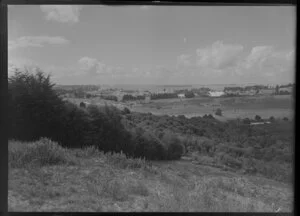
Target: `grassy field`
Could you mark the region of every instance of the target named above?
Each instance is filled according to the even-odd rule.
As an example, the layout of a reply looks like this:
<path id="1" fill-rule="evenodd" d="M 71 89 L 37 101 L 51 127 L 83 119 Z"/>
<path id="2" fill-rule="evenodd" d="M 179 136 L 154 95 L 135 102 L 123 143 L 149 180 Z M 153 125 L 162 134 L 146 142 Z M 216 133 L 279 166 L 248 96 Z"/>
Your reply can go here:
<path id="1" fill-rule="evenodd" d="M 226 98 L 202 98 L 182 99 L 184 100 L 176 99 L 168 99 L 151 101 L 151 103 L 147 104 L 143 104 L 139 106 L 134 107 L 133 110 L 139 112 L 150 112 L 157 115 L 185 115 L 188 117 L 198 116 L 202 116 L 206 114 L 214 114 L 216 109 L 218 108 L 222 109 L 223 113 L 223 118 L 227 119 L 242 118 L 254 118 L 255 115 L 259 115 L 263 118 L 268 118 L 273 115 L 276 118 L 281 118 L 285 117 L 292 118 L 293 114 L 293 104 L 291 96 L 285 95 L 287 96 L 266 96 Z"/>
<path id="2" fill-rule="evenodd" d="M 99 105 L 121 105 L 120 108 L 124 106 L 130 107 L 131 110 L 138 112 L 148 113 L 149 112 L 155 115 L 184 115 L 189 118 L 196 116 L 202 116 L 206 114 L 214 114 L 217 108 L 221 108 L 223 112 L 223 117 L 219 120 L 223 120 L 239 118 L 253 118 L 257 115 L 259 115 L 263 118 L 268 118 L 272 116 L 276 118 L 282 118 L 284 117 L 293 118 L 294 112 L 294 108 L 292 97 L 289 95 L 278 95 L 274 96 L 260 96 L 238 97 L 221 98 L 203 97 L 199 97 L 181 100 L 177 98 L 173 99 L 167 99 L 153 100 L 147 104 L 143 103 L 123 102 L 116 102 L 98 98 L 88 99 L 84 99 L 68 98 L 68 100 L 79 105 L 80 101 L 84 101 Z"/>
<path id="3" fill-rule="evenodd" d="M 34 143 L 26 143 L 15 141 L 9 141 L 9 190 L 8 203 L 9 211 L 49 211 L 53 212 L 70 211 L 90 211 L 94 212 L 127 211 L 177 211 L 250 212 L 292 212 L 293 191 L 292 185 L 279 182 L 257 176 L 245 175 L 230 171 L 226 166 L 216 167 L 212 165 L 212 158 L 204 156 L 197 160 L 192 155 L 183 157 L 181 160 L 164 162 L 149 162 L 139 159 L 130 159 L 121 154 L 104 154 L 93 148 L 79 149 L 63 149 L 53 142 L 43 139 Z"/>

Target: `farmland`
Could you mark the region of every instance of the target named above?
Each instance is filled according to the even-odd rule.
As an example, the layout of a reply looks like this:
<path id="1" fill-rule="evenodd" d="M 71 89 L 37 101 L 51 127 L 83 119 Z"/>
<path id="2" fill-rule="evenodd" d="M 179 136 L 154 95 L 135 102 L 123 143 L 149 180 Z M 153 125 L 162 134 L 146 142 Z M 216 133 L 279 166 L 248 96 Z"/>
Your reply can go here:
<path id="1" fill-rule="evenodd" d="M 285 117 L 292 118 L 294 113 L 293 108 L 293 98 L 289 95 L 271 95 L 269 96 L 234 97 L 213 98 L 211 97 L 202 97 L 179 99 L 178 98 L 172 99 L 153 100 L 149 103 L 119 102 L 115 102 L 98 98 L 88 99 L 69 98 L 68 100 L 78 105 L 81 101 L 85 101 L 99 105 L 110 104 L 121 107 L 127 107 L 136 112 L 151 113 L 157 115 L 184 115 L 187 117 L 202 116 L 206 114 L 214 114 L 217 108 L 222 109 L 223 117 L 219 118 L 222 120 L 241 118 L 254 118 L 255 114 L 267 119 L 272 116 L 276 118 L 281 118 Z"/>

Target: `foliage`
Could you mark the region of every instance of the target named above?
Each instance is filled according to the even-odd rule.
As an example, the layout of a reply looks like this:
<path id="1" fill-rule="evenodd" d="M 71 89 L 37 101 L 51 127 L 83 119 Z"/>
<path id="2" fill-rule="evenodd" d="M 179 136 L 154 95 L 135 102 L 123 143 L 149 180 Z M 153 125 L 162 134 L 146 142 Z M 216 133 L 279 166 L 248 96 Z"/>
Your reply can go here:
<path id="1" fill-rule="evenodd" d="M 218 108 L 215 113 L 216 115 L 221 116 L 222 116 L 222 110 L 219 108 Z"/>
<path id="2" fill-rule="evenodd" d="M 10 130 L 9 138 L 30 141 L 36 140 L 42 137 L 49 137 L 51 140 L 59 142 L 62 146 L 73 148 L 93 146 L 105 152 L 111 151 L 118 152 L 123 151 L 125 154 L 136 157 L 144 157 L 148 159 L 167 159 L 167 154 L 162 143 L 151 133 L 140 134 L 135 137 L 128 131 L 124 127 L 121 121 L 122 119 L 121 111 L 112 106 L 99 107 L 91 105 L 85 109 L 81 109 L 74 104 L 67 102 L 61 100 L 52 88 L 54 86 L 50 82 L 50 77 L 45 75 L 40 71 L 36 74 L 25 73 L 17 72 L 9 81 L 9 90 L 10 124 Z"/>
<path id="3" fill-rule="evenodd" d="M 263 119 L 258 115 L 256 115 L 255 118 L 256 121 L 261 121 Z"/>
<path id="4" fill-rule="evenodd" d="M 122 112 L 122 114 L 126 114 L 124 115 L 129 114 L 132 112 L 126 107 L 125 107 Z"/>
<path id="5" fill-rule="evenodd" d="M 284 121 L 288 121 L 288 118 L 286 117 L 283 118 Z"/>
<path id="6" fill-rule="evenodd" d="M 42 138 L 36 142 L 30 143 L 23 143 L 22 146 L 16 146 L 15 142 L 11 142 L 9 148 L 9 163 L 10 167 L 15 168 L 19 168 L 24 167 L 30 165 L 45 166 L 63 164 L 69 164 L 73 165 L 76 164 L 76 160 L 71 154 L 56 143 L 46 138 Z"/>
<path id="7" fill-rule="evenodd" d="M 116 96 L 112 95 L 101 95 L 101 98 L 107 100 L 119 101 L 118 100 L 118 98 Z"/>
<path id="8" fill-rule="evenodd" d="M 176 98 L 178 97 L 176 93 L 163 93 L 161 94 L 151 94 L 151 100 L 161 99 Z"/>

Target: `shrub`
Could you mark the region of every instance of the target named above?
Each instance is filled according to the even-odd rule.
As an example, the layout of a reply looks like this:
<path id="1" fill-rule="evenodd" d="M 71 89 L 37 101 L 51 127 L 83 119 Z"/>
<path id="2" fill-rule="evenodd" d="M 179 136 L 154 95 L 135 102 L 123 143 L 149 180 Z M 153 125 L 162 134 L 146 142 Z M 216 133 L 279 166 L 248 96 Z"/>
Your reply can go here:
<path id="1" fill-rule="evenodd" d="M 246 124 L 250 124 L 251 122 L 249 118 L 245 118 L 244 120 L 243 118 L 243 123 Z"/>
<path id="2" fill-rule="evenodd" d="M 124 115 L 129 114 L 131 113 L 129 109 L 126 107 L 125 107 L 122 112 L 122 114 L 126 114 Z"/>
<path id="3" fill-rule="evenodd" d="M 216 119 L 212 116 L 214 115 L 209 114 L 208 117 L 208 119 Z"/>
<path id="4" fill-rule="evenodd" d="M 276 119 L 272 116 L 269 118 L 270 122 L 274 122 L 275 120 Z"/>
<path id="5" fill-rule="evenodd" d="M 215 113 L 215 115 L 222 116 L 222 110 L 219 108 L 218 108 Z"/>
<path id="6" fill-rule="evenodd" d="M 9 148 L 9 162 L 10 166 L 14 168 L 14 167 L 18 168 L 23 167 L 30 165 L 46 166 L 50 165 L 65 164 L 76 164 L 76 160 L 72 155 L 56 143 L 46 138 L 42 138 L 36 142 L 30 143 L 23 143 L 23 145 L 15 148 Z"/>
<path id="7" fill-rule="evenodd" d="M 139 157 L 148 159 L 153 160 L 161 160 L 166 159 L 166 150 L 161 141 L 153 134 L 148 131 L 146 131 L 141 128 L 136 128 L 136 129 L 132 131 L 132 141 L 134 144 L 133 156 L 135 157 Z"/>
<path id="8" fill-rule="evenodd" d="M 242 167 L 242 162 L 239 160 L 227 154 L 224 154 L 222 158 L 221 159 L 224 164 L 230 167 L 234 168 L 238 168 L 238 169 Z"/>
<path id="9" fill-rule="evenodd" d="M 288 121 L 288 118 L 286 117 L 283 118 L 284 121 Z"/>
<path id="10" fill-rule="evenodd" d="M 181 145 L 181 140 L 176 136 L 173 134 L 169 133 L 165 133 L 163 137 L 162 136 L 162 140 L 166 147 L 167 151 L 167 159 L 175 160 L 176 159 L 180 159 L 184 152 L 184 147 L 182 143 Z"/>
<path id="11" fill-rule="evenodd" d="M 261 121 L 263 119 L 258 115 L 256 115 L 255 118 L 256 121 Z"/>
<path id="12" fill-rule="evenodd" d="M 86 108 L 86 104 L 84 102 L 80 102 L 80 105 L 78 105 L 82 108 Z"/>

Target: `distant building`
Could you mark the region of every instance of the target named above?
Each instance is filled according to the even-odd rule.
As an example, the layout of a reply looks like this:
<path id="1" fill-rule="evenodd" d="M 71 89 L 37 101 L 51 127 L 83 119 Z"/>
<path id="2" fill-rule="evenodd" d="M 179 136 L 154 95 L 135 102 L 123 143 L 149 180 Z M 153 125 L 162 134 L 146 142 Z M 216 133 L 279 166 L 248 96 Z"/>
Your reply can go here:
<path id="1" fill-rule="evenodd" d="M 266 95 L 270 95 L 275 94 L 275 89 L 261 89 L 260 91 L 259 89 L 259 94 Z"/>
<path id="2" fill-rule="evenodd" d="M 260 125 L 265 124 L 269 124 L 272 122 L 267 121 L 265 122 L 251 122 L 250 125 Z"/>
<path id="3" fill-rule="evenodd" d="M 209 91 L 208 94 L 210 97 L 219 97 L 225 94 L 223 91 Z"/>
<path id="4" fill-rule="evenodd" d="M 151 99 L 151 96 L 149 95 L 145 95 L 145 103 L 150 103 Z"/>
<path id="5" fill-rule="evenodd" d="M 247 90 L 239 92 L 239 95 L 244 96 L 252 96 L 256 94 L 258 92 L 256 90 L 252 89 L 248 90 Z"/>
<path id="6" fill-rule="evenodd" d="M 177 98 L 183 99 L 181 98 L 185 98 L 185 94 L 182 93 L 177 95 L 179 97 Z"/>
<path id="7" fill-rule="evenodd" d="M 279 87 L 279 92 L 283 92 L 292 93 L 292 87 L 281 87 L 280 89 Z"/>

